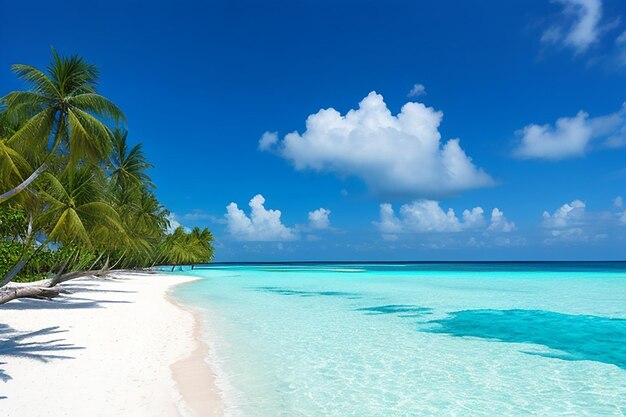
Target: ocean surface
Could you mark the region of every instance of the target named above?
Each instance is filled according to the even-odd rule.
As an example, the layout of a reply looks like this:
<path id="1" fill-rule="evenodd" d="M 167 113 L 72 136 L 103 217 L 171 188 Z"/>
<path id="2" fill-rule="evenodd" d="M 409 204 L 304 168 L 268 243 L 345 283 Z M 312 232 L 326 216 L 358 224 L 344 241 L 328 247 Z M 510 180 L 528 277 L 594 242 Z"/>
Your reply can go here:
<path id="1" fill-rule="evenodd" d="M 284 264 L 203 266 L 183 272 L 203 279 L 177 288 L 176 295 L 182 300 L 205 311 L 207 339 L 211 353 L 211 362 L 226 400 L 227 416 L 258 417 L 305 417 L 524 416 L 626 416 L 626 263 L 496 263 Z"/>

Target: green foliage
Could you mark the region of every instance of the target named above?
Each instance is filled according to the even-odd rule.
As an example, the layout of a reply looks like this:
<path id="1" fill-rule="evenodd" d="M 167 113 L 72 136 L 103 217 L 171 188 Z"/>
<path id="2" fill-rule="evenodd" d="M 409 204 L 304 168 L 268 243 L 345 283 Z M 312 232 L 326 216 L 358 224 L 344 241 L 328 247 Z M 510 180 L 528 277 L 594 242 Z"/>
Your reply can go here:
<path id="1" fill-rule="evenodd" d="M 212 233 L 207 229 L 195 229 L 188 233 L 182 227 L 169 234 L 169 212 L 157 199 L 153 192 L 155 186 L 146 171 L 153 167 L 146 159 L 141 144 L 128 145 L 128 132 L 118 124 L 125 121 L 123 113 L 110 101 L 97 93 L 98 69 L 78 56 L 63 57 L 53 50 L 51 62 L 45 72 L 25 64 L 11 67 L 17 76 L 31 86 L 29 90 L 11 92 L 0 99 L 0 193 L 14 189 L 33 173 L 35 167 L 48 169 L 23 190 L 16 193 L 0 205 L 0 282 L 20 260 L 27 261 L 15 280 L 26 281 L 47 277 L 51 274 L 111 266 L 130 268 L 142 268 L 165 263 L 178 265 L 210 262 L 213 258 Z"/>
<path id="2" fill-rule="evenodd" d="M 26 213 L 20 207 L 12 207 L 5 203 L 6 204 L 0 204 L 0 237 L 5 240 L 15 241 L 26 236 L 28 227 L 28 219 Z"/>

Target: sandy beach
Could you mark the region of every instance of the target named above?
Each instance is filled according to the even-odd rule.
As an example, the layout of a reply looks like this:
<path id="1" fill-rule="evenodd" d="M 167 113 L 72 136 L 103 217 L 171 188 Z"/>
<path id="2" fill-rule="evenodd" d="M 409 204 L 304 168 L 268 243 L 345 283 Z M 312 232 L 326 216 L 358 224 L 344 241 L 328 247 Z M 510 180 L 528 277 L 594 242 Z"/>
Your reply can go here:
<path id="1" fill-rule="evenodd" d="M 50 416 L 161 416 L 210 417 L 222 415 L 223 409 L 213 374 L 206 362 L 208 350 L 200 338 L 200 322 L 194 312 L 178 304 L 169 294 L 175 285 L 191 281 L 192 277 L 152 274 L 118 273 L 106 278 L 69 281 L 65 286 L 71 293 L 50 301 L 22 299 L 12 301 L 0 307 L 0 416 L 23 417 Z"/>

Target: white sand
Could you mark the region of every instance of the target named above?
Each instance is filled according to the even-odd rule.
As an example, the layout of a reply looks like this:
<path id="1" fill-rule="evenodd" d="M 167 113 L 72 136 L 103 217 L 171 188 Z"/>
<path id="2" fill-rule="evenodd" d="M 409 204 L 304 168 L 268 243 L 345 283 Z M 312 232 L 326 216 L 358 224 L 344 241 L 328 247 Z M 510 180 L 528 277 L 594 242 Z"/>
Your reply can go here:
<path id="1" fill-rule="evenodd" d="M 167 295 L 172 286 L 194 279 L 182 276 L 137 274 L 118 274 L 111 279 L 84 279 L 67 282 L 65 286 L 73 293 L 51 301 L 29 300 L 14 300 L 0 307 L 0 416 L 14 417 L 111 416 L 119 417 L 184 416 L 220 416 L 222 408 L 212 374 L 201 353 L 207 350 L 195 338 L 199 334 L 193 314 L 171 302 Z M 174 370 L 176 382 L 171 367 L 175 363 Z"/>

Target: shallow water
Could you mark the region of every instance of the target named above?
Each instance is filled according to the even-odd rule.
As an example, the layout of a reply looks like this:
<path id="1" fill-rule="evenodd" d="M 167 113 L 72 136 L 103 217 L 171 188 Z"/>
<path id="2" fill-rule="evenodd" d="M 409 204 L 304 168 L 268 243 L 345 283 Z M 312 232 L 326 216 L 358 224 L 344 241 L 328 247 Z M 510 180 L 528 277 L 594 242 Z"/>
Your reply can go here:
<path id="1" fill-rule="evenodd" d="M 205 310 L 213 363 L 227 403 L 227 415 L 248 417 L 289 416 L 383 417 L 418 416 L 624 416 L 626 412 L 626 265 L 613 263 L 503 264 L 340 264 L 212 266 L 185 272 L 205 278 L 178 288 L 178 297 Z"/>

